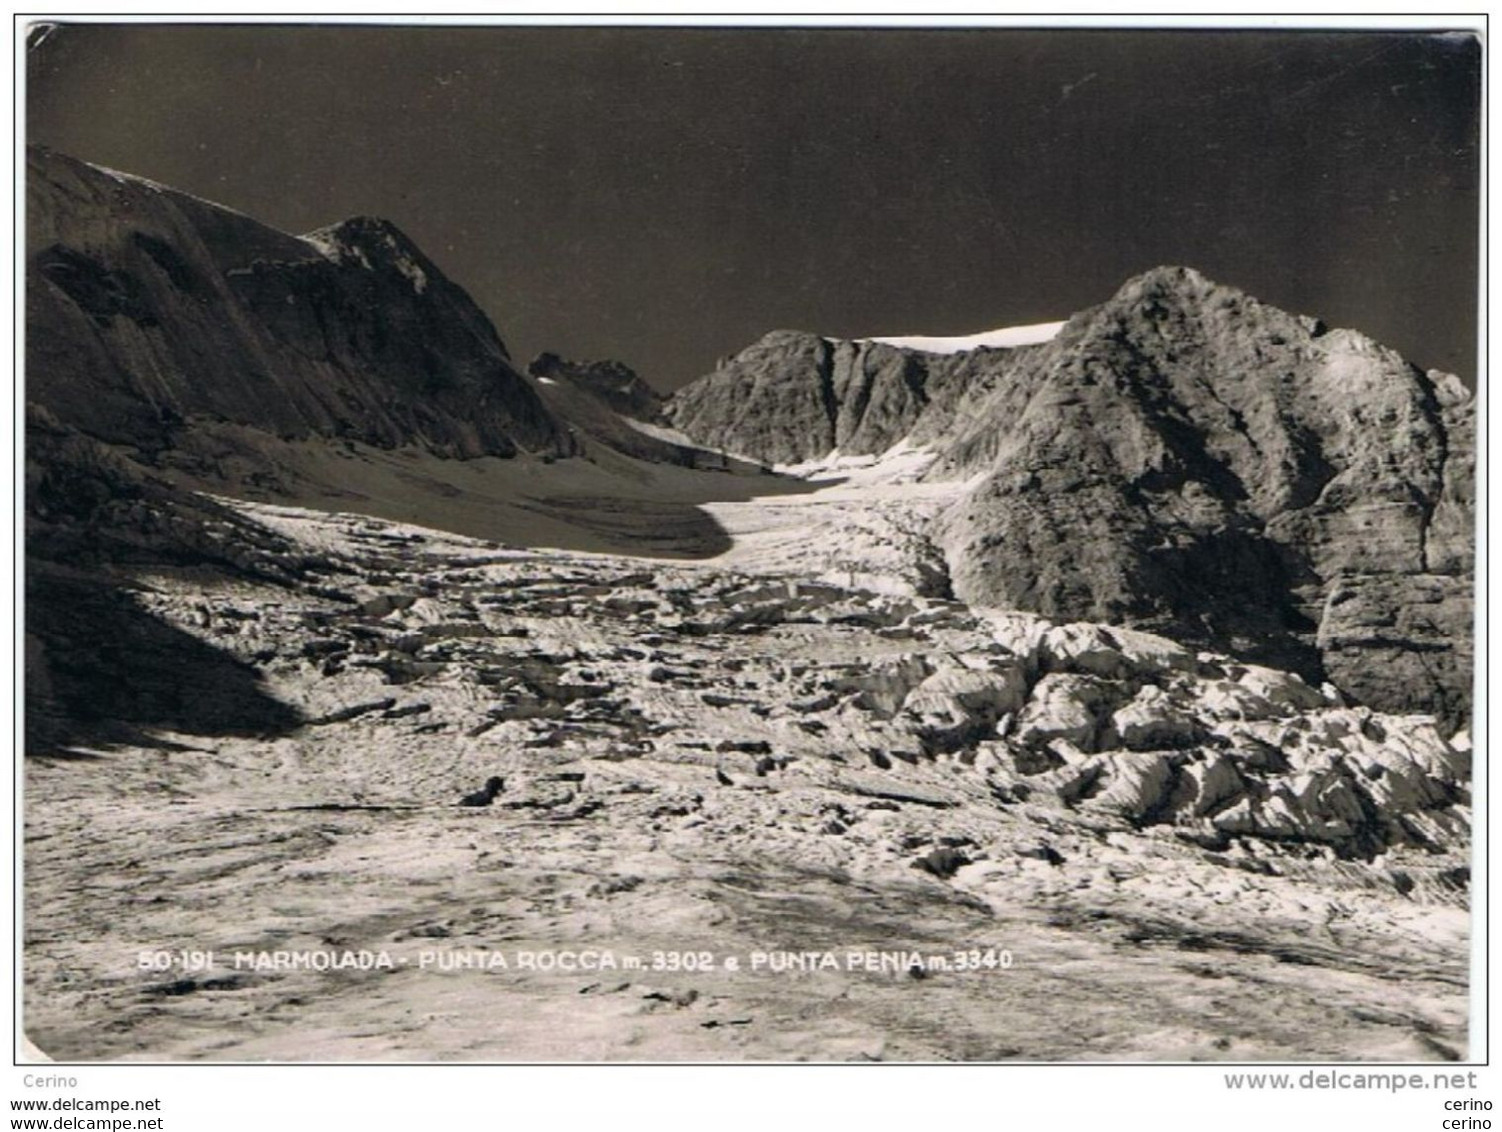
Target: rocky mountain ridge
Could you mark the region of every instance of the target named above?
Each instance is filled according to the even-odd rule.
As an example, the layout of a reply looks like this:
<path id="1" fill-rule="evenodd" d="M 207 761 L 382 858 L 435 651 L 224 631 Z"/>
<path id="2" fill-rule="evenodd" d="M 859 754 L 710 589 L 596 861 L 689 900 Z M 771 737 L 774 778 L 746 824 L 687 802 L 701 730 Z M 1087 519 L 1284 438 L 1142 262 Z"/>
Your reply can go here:
<path id="1" fill-rule="evenodd" d="M 664 398 L 629 367 L 613 360 L 573 361 L 545 351 L 528 365 L 527 374 L 534 379 L 539 396 L 552 413 L 568 427 L 582 454 L 588 456 L 600 448 L 651 463 L 670 464 L 692 468 L 725 461 L 692 445 L 679 444 L 663 438 L 656 426 L 663 424 Z"/>
<path id="2" fill-rule="evenodd" d="M 879 453 L 902 441 L 934 451 L 929 480 L 981 478 L 936 523 L 931 537 L 944 549 L 956 595 L 977 603 L 1144 627 L 1326 678 L 1373 706 L 1436 711 L 1458 723 L 1469 707 L 1475 401 L 1455 377 L 1421 371 L 1362 335 L 1284 312 L 1184 268 L 1160 268 L 1128 281 L 1109 302 L 1071 317 L 1054 339 L 1038 345 L 940 355 L 790 332 L 771 333 L 671 399 L 666 414 L 689 437 L 742 455 L 792 463 L 839 454 Z"/>
<path id="3" fill-rule="evenodd" d="M 302 237 L 289 236 L 227 209 L 149 182 L 32 146 L 27 153 L 27 396 L 60 420 L 104 441 L 134 447 L 143 458 L 224 424 L 253 426 L 280 437 L 332 436 L 388 447 L 412 444 L 451 456 L 512 455 L 522 450 L 565 455 L 574 450 L 567 434 L 513 365 L 495 329 L 473 301 L 389 222 L 358 217 Z"/>
<path id="4" fill-rule="evenodd" d="M 615 360 L 577 361 L 565 359 L 551 352 L 543 352 L 528 365 L 527 372 L 541 382 L 568 385 L 594 396 L 614 412 L 625 418 L 652 423 L 661 423 L 665 398 L 628 366 Z"/>
<path id="5" fill-rule="evenodd" d="M 925 479 L 967 486 L 923 531 L 945 562 L 947 593 L 978 604 L 1144 628 L 1324 680 L 1378 709 L 1433 711 L 1458 726 L 1469 710 L 1475 401 L 1453 377 L 1420 371 L 1364 336 L 1286 313 L 1182 267 L 1152 270 L 1034 344 L 934 353 L 777 330 L 666 401 L 618 362 L 575 363 L 545 353 L 521 374 L 486 316 L 391 223 L 360 217 L 298 238 L 162 186 L 36 149 L 29 153 L 27 395 L 56 420 L 143 463 L 214 476 L 225 452 L 250 465 L 263 458 L 243 431 L 423 449 L 443 457 L 583 455 L 727 471 L 734 456 L 786 463 L 918 448 L 934 455 Z"/>
<path id="6" fill-rule="evenodd" d="M 835 450 L 846 456 L 877 455 L 909 436 L 921 441 L 941 436 L 968 404 L 984 396 L 995 384 L 999 369 L 1016 353 L 1031 352 L 1039 347 L 989 348 L 946 354 L 929 354 L 872 340 L 844 341 L 800 331 L 776 330 L 727 360 L 718 370 L 675 392 L 665 405 L 665 416 L 674 426 L 703 445 L 748 458 L 780 464 L 797 464 L 825 457 Z"/>

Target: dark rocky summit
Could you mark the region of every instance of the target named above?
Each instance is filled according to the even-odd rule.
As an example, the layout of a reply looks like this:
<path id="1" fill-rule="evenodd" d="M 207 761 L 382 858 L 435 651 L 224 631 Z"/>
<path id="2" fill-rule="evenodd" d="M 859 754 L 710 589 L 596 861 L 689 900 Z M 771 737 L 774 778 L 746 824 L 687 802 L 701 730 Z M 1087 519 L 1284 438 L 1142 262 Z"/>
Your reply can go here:
<path id="1" fill-rule="evenodd" d="M 1185 268 L 1160 268 L 1131 280 L 1107 303 L 1074 316 L 1056 338 L 1038 346 L 937 355 L 785 332 L 769 335 L 672 399 L 667 415 L 696 441 L 774 462 L 879 452 L 905 438 L 939 453 L 929 479 L 983 477 L 937 524 L 957 597 L 1064 617 L 1133 624 L 1296 670 L 1386 710 L 1434 710 L 1454 724 L 1466 716 L 1470 699 L 1474 400 L 1454 376 L 1419 370 L 1364 336 L 1279 310 Z"/>
<path id="2" fill-rule="evenodd" d="M 1016 351 L 987 349 L 952 355 L 929 354 L 870 341 L 834 340 L 803 332 L 782 330 L 771 332 L 703 378 L 678 391 L 666 405 L 665 415 L 677 428 L 704 445 L 744 457 L 778 463 L 796 463 L 819 458 L 836 449 L 846 456 L 881 453 L 918 428 L 922 435 L 939 435 L 953 420 L 957 403 L 986 389 L 1002 358 Z"/>
<path id="3" fill-rule="evenodd" d="M 130 445 L 146 455 L 169 446 L 190 420 L 195 428 L 245 424 L 286 438 L 333 435 L 389 448 L 414 443 L 444 456 L 512 455 L 521 449 L 567 455 L 569 437 L 514 368 L 492 324 L 463 290 L 448 280 L 393 224 L 359 217 L 299 238 L 182 193 L 33 147 L 27 154 L 27 396 L 60 420 L 107 442 Z"/>
<path id="4" fill-rule="evenodd" d="M 798 463 L 821 458 L 836 450 L 848 457 L 880 454 L 902 440 L 941 446 L 993 393 L 1009 387 L 1011 376 L 1035 357 L 1042 346 L 986 347 L 953 353 L 931 353 L 870 340 L 839 340 L 799 331 L 777 330 L 726 360 L 712 373 L 677 391 L 662 409 L 665 417 L 695 441 L 745 458 L 776 463 Z"/>
<path id="5" fill-rule="evenodd" d="M 690 446 L 673 443 L 635 425 L 662 425 L 663 397 L 627 366 L 617 361 L 571 361 L 552 353 L 542 353 L 528 367 L 528 374 L 535 380 L 538 393 L 546 407 L 568 427 L 573 441 L 580 452 L 590 458 L 602 448 L 650 462 L 690 467 L 700 466 L 706 453 Z"/>

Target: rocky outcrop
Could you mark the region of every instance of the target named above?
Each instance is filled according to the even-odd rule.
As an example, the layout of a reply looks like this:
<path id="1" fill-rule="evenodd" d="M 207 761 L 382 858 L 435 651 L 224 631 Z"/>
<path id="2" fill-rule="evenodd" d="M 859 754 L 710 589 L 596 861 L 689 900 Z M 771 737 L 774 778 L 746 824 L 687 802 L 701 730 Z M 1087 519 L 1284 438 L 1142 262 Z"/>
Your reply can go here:
<path id="1" fill-rule="evenodd" d="M 526 368 L 545 407 L 568 428 L 572 444 L 588 458 L 603 449 L 653 463 L 675 464 L 686 467 L 723 466 L 724 461 L 716 454 L 668 439 L 672 432 L 661 429 L 663 397 L 628 367 L 616 361 L 571 361 L 550 353 L 542 353 Z"/>
<path id="2" fill-rule="evenodd" d="M 1015 716 L 1002 716 L 993 735 L 976 743 L 974 761 L 1004 797 L 1044 801 L 1123 820 L 1135 826 L 1171 826 L 1210 849 L 1243 835 L 1274 842 L 1326 845 L 1340 857 L 1367 857 L 1399 844 L 1426 851 L 1463 842 L 1469 819 L 1470 750 L 1463 738 L 1447 743 L 1429 718 L 1382 714 L 1345 704 L 1335 687 L 1312 688 L 1296 675 L 1204 652 L 1195 656 L 1160 638 L 1087 624 L 1051 626 L 1016 618 L 992 622 L 1025 670 L 1040 671 Z"/>
<path id="3" fill-rule="evenodd" d="M 590 395 L 621 416 L 649 423 L 661 421 L 664 398 L 632 369 L 621 362 L 610 360 L 581 362 L 564 359 L 550 352 L 543 352 L 528 365 L 528 373 L 540 381 L 571 386 Z"/>
<path id="4" fill-rule="evenodd" d="M 667 418 L 685 434 L 708 447 L 767 462 L 793 464 L 824 457 L 835 449 L 844 455 L 878 455 L 910 435 L 919 442 L 943 435 L 969 399 L 988 389 L 995 372 L 1011 355 L 1031 353 L 1031 348 L 991 348 L 953 354 L 930 354 L 871 341 L 834 340 L 799 331 L 775 331 L 721 364 L 717 370 L 675 393 L 664 408 Z"/>
<path id="5" fill-rule="evenodd" d="M 773 462 L 794 463 L 823 456 L 835 447 L 833 398 L 830 383 L 830 343 L 819 336 L 793 331 L 774 331 L 726 362 L 713 373 L 680 390 L 670 401 L 665 412 L 673 425 L 704 447 Z"/>
<path id="6" fill-rule="evenodd" d="M 567 434 L 512 365 L 494 328 L 474 302 L 389 222 L 358 217 L 299 239 L 244 216 L 139 178 L 117 174 L 44 150 L 28 151 L 27 214 L 27 396 L 61 421 L 101 439 L 150 453 L 171 446 L 178 432 L 229 421 L 285 437 L 335 436 L 387 447 L 418 445 L 445 456 L 511 455 L 522 449 L 562 455 L 572 450 Z"/>
<path id="7" fill-rule="evenodd" d="M 1455 725 L 1469 712 L 1475 405 L 1455 377 L 1422 372 L 1364 336 L 1279 310 L 1185 268 L 1160 268 L 1131 280 L 1107 303 L 1074 316 L 1053 340 L 1038 345 L 940 355 L 784 332 L 770 335 L 671 399 L 666 413 L 690 438 L 752 457 L 789 462 L 886 450 L 902 439 L 936 452 L 929 479 L 981 479 L 934 524 L 956 596 L 975 603 L 1135 626 L 1327 679 L 1373 707 L 1435 711 Z"/>

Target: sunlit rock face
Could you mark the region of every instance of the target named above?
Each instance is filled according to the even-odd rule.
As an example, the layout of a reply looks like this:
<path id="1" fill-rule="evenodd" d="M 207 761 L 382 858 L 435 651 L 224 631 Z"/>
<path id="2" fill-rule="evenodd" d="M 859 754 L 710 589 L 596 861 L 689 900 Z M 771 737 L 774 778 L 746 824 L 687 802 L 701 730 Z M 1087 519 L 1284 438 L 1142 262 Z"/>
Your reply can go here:
<path id="1" fill-rule="evenodd" d="M 1385 710 L 1433 710 L 1456 724 L 1467 714 L 1470 692 L 1473 400 L 1454 377 L 1419 371 L 1370 339 L 1287 314 L 1184 269 L 1160 269 L 1130 281 L 1109 303 L 1076 316 L 1056 339 L 1034 352 L 1026 402 L 998 393 L 1006 413 L 987 413 L 949 449 L 948 472 L 970 472 L 995 449 L 983 480 L 940 521 L 956 593 L 971 600 L 1149 627 L 1180 639 L 1207 642 L 1335 683 L 1350 695 Z"/>
<path id="2" fill-rule="evenodd" d="M 955 595 L 968 601 L 1062 617 L 1130 624 L 1296 670 L 1317 684 L 1329 677 L 1352 697 L 1383 709 L 1432 711 L 1457 725 L 1470 710 L 1475 399 L 1450 374 L 1424 373 L 1363 335 L 1279 310 L 1185 268 L 1169 267 L 1135 277 L 1105 304 L 1074 315 L 1052 339 L 1023 346 L 940 354 L 784 332 L 769 335 L 672 399 L 666 412 L 695 440 L 760 459 L 788 462 L 885 450 L 904 440 L 935 452 L 929 479 L 979 479 L 938 521 L 931 534 L 946 554 Z"/>

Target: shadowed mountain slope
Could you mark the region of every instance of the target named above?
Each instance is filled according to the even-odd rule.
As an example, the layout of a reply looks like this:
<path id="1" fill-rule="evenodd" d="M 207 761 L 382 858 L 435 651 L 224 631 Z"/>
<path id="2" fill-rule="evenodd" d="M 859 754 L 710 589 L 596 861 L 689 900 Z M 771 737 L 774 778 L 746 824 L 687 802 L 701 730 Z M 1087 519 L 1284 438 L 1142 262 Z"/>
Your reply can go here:
<path id="1" fill-rule="evenodd" d="M 390 447 L 413 444 L 447 456 L 512 455 L 521 449 L 564 455 L 573 450 L 565 432 L 512 364 L 495 329 L 474 302 L 389 222 L 358 217 L 299 239 L 229 210 L 135 177 L 114 173 L 42 149 L 27 152 L 27 395 L 61 420 L 103 440 L 151 452 L 169 445 L 188 420 L 200 428 L 220 422 L 253 426 L 282 437 L 335 436 Z"/>

